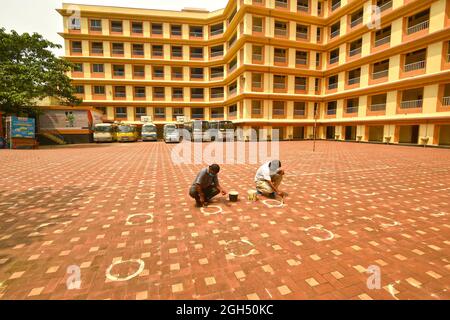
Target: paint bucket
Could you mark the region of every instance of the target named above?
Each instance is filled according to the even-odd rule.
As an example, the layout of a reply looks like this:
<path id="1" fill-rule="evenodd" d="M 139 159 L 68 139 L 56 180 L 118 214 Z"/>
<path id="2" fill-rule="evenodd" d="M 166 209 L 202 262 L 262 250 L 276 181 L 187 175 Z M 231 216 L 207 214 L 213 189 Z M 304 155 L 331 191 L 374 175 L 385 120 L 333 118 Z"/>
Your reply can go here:
<path id="1" fill-rule="evenodd" d="M 250 190 L 248 190 L 248 200 L 251 201 L 257 201 L 257 191 L 252 189 Z"/>
<path id="2" fill-rule="evenodd" d="M 232 202 L 236 202 L 238 201 L 239 193 L 235 191 L 231 191 L 229 194 L 229 200 Z"/>

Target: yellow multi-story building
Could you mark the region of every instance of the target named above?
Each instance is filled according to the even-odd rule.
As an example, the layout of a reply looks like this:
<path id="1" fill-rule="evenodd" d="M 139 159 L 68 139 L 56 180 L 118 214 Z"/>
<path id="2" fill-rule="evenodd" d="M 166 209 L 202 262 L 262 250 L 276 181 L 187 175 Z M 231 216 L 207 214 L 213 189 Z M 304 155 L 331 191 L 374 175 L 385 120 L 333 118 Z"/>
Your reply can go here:
<path id="1" fill-rule="evenodd" d="M 64 18 L 65 57 L 76 65 L 71 76 L 84 105 L 102 110 L 107 120 L 138 121 L 144 116 L 149 116 L 159 125 L 176 121 L 178 115 L 190 119 L 231 120 L 244 130 L 244 137 L 251 138 L 250 129 L 259 129 L 261 139 L 271 138 L 272 129 L 279 129 L 283 139 L 311 139 L 315 128 L 319 139 L 329 139 L 436 145 L 450 145 L 450 0 L 230 0 L 225 9 L 212 12 L 186 8 L 182 12 L 66 4 L 59 11 Z"/>

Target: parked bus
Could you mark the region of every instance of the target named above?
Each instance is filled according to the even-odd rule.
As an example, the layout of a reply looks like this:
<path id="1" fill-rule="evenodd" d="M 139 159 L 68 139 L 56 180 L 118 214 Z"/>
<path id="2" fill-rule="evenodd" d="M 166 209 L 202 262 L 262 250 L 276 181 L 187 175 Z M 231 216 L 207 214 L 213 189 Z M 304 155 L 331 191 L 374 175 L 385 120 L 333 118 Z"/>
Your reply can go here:
<path id="1" fill-rule="evenodd" d="M 139 134 L 138 129 L 136 125 L 131 125 L 121 124 L 118 126 L 117 139 L 120 142 L 134 142 L 138 141 L 139 137 Z"/>
<path id="2" fill-rule="evenodd" d="M 94 128 L 94 141 L 98 143 L 103 142 L 116 142 L 117 140 L 117 125 L 113 124 L 105 123 L 101 123 L 103 124 L 96 124 Z"/>
<path id="3" fill-rule="evenodd" d="M 149 124 L 144 124 L 142 127 L 142 140 L 145 141 L 157 141 L 157 126 L 151 123 L 147 123 Z"/>
<path id="4" fill-rule="evenodd" d="M 173 142 L 179 143 L 181 139 L 179 130 L 176 124 L 166 124 L 164 127 L 164 140 L 166 143 Z"/>
<path id="5" fill-rule="evenodd" d="M 235 125 L 231 122 L 233 121 L 214 121 L 210 122 L 210 131 L 214 138 L 212 139 L 215 139 L 219 141 L 233 141 L 235 138 Z"/>
<path id="6" fill-rule="evenodd" d="M 208 121 L 200 120 L 195 120 L 185 123 L 184 128 L 189 132 L 192 141 L 211 141 L 211 136 L 209 131 L 210 129 L 210 124 Z"/>

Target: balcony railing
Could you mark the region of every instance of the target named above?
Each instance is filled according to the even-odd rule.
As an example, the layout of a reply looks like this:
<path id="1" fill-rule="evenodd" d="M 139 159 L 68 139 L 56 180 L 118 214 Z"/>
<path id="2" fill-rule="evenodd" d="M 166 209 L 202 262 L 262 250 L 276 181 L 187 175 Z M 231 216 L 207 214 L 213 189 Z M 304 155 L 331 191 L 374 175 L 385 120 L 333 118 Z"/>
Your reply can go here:
<path id="1" fill-rule="evenodd" d="M 328 85 L 328 89 L 331 90 L 336 89 L 338 87 L 338 83 L 331 83 L 329 84 Z"/>
<path id="2" fill-rule="evenodd" d="M 422 108 L 423 102 L 423 100 L 412 100 L 410 101 L 402 101 L 400 105 L 400 108 L 403 109 L 407 109 Z"/>
<path id="3" fill-rule="evenodd" d="M 252 88 L 262 88 L 262 82 L 258 82 L 254 81 L 253 83 L 252 81 Z"/>
<path id="4" fill-rule="evenodd" d="M 183 73 L 172 73 L 172 78 L 177 79 L 182 79 L 183 77 Z"/>
<path id="5" fill-rule="evenodd" d="M 184 94 L 182 93 L 173 93 L 172 96 L 173 99 L 180 99 L 184 98 Z"/>
<path id="6" fill-rule="evenodd" d="M 356 19 L 352 21 L 351 22 L 351 28 L 353 28 L 362 23 L 363 21 L 363 17 L 360 17 Z"/>
<path id="7" fill-rule="evenodd" d="M 261 54 L 253 54 L 252 57 L 253 60 L 258 61 L 262 61 L 263 57 L 263 55 Z"/>
<path id="8" fill-rule="evenodd" d="M 228 92 L 229 95 L 235 95 L 237 92 L 237 88 L 232 88 L 234 89 L 230 89 Z"/>
<path id="9" fill-rule="evenodd" d="M 143 29 L 141 28 L 133 28 L 132 31 L 132 33 L 137 34 L 141 34 L 143 33 Z"/>
<path id="10" fill-rule="evenodd" d="M 280 36 L 286 36 L 287 34 L 287 29 L 281 28 L 276 28 L 275 31 L 275 35 Z"/>
<path id="11" fill-rule="evenodd" d="M 287 60 L 285 56 L 275 56 L 274 59 L 275 62 L 280 63 L 286 63 Z"/>
<path id="12" fill-rule="evenodd" d="M 122 55 L 124 54 L 124 50 L 122 49 L 113 49 L 112 52 L 112 54 L 118 55 Z"/>
<path id="13" fill-rule="evenodd" d="M 173 51 L 172 53 L 172 57 L 175 58 L 181 58 L 183 57 L 183 53 L 178 51 Z"/>
<path id="14" fill-rule="evenodd" d="M 307 59 L 303 58 L 297 58 L 296 61 L 296 65 L 307 65 Z"/>
<path id="15" fill-rule="evenodd" d="M 191 79 L 203 79 L 204 77 L 204 75 L 202 74 L 191 74 Z"/>
<path id="16" fill-rule="evenodd" d="M 305 116 L 305 110 L 303 109 L 297 109 L 299 110 L 294 110 L 294 116 Z"/>
<path id="17" fill-rule="evenodd" d="M 443 97 L 442 100 L 442 105 L 445 106 L 450 106 L 450 96 L 445 96 L 447 97 Z"/>
<path id="18" fill-rule="evenodd" d="M 90 26 L 90 31 L 99 32 L 103 31 L 102 30 L 102 27 L 100 26 Z"/>
<path id="19" fill-rule="evenodd" d="M 135 50 L 131 53 L 135 56 L 144 56 L 144 51 L 142 50 Z"/>
<path id="20" fill-rule="evenodd" d="M 123 28 L 121 27 L 112 27 L 111 30 L 112 32 L 121 33 L 123 32 Z"/>
<path id="21" fill-rule="evenodd" d="M 211 98 L 222 98 L 224 97 L 224 93 L 222 92 L 218 93 L 211 93 Z"/>
<path id="22" fill-rule="evenodd" d="M 358 107 L 347 107 L 346 109 L 346 113 L 349 114 L 358 113 Z"/>
<path id="23" fill-rule="evenodd" d="M 222 78 L 224 76 L 224 72 L 215 72 L 217 73 L 212 73 L 211 76 L 211 78 Z"/>
<path id="24" fill-rule="evenodd" d="M 274 89 L 279 89 L 283 90 L 286 89 L 286 84 L 284 83 L 274 83 L 274 86 L 273 84 Z"/>
<path id="25" fill-rule="evenodd" d="M 360 54 L 361 54 L 361 52 L 362 48 L 360 47 L 355 49 L 354 49 L 349 52 L 350 57 L 351 56 L 354 56 Z"/>
<path id="26" fill-rule="evenodd" d="M 92 53 L 95 54 L 102 54 L 104 53 L 103 48 L 92 48 Z"/>
<path id="27" fill-rule="evenodd" d="M 337 9 L 341 6 L 341 1 L 336 2 L 334 5 L 333 4 L 331 8 L 332 10 L 333 11 Z"/>
<path id="28" fill-rule="evenodd" d="M 203 38 L 203 32 L 190 32 L 190 37 Z"/>
<path id="29" fill-rule="evenodd" d="M 297 39 L 307 39 L 308 37 L 308 33 L 306 32 L 296 32 L 296 35 Z"/>
<path id="30" fill-rule="evenodd" d="M 135 97 L 138 98 L 145 98 L 146 96 L 146 94 L 141 92 L 137 93 L 135 93 Z"/>
<path id="31" fill-rule="evenodd" d="M 333 64 L 338 62 L 339 60 L 339 56 L 331 58 L 330 59 L 330 64 Z"/>
<path id="32" fill-rule="evenodd" d="M 295 90 L 298 91 L 305 91 L 306 89 L 306 85 L 304 84 L 296 84 L 295 86 Z"/>
<path id="33" fill-rule="evenodd" d="M 327 115 L 336 115 L 337 109 L 333 108 L 334 109 L 327 109 Z"/>
<path id="34" fill-rule="evenodd" d="M 160 72 L 154 72 L 153 75 L 154 78 L 164 78 L 164 73 Z"/>
<path id="35" fill-rule="evenodd" d="M 204 99 L 204 94 L 191 94 L 191 98 L 196 99 Z"/>
<path id="36" fill-rule="evenodd" d="M 134 72 L 134 77 L 143 77 L 145 76 L 145 72 L 143 70 L 142 72 L 140 71 L 138 72 Z"/>
<path id="37" fill-rule="evenodd" d="M 287 0 L 286 2 L 282 1 L 275 1 L 275 6 L 281 8 L 287 8 L 288 6 Z"/>
<path id="38" fill-rule="evenodd" d="M 182 36 L 182 31 L 180 30 L 172 30 L 171 33 L 172 36 Z"/>
<path id="39" fill-rule="evenodd" d="M 384 71 L 373 72 L 372 75 L 372 79 L 378 79 L 383 78 L 388 76 L 389 72 L 389 70 L 382 70 Z"/>
<path id="40" fill-rule="evenodd" d="M 374 104 L 370 105 L 370 110 L 375 112 L 376 111 L 382 111 L 386 110 L 386 103 L 381 103 L 379 104 Z"/>
<path id="41" fill-rule="evenodd" d="M 163 51 L 153 51 L 152 56 L 155 57 L 163 57 L 164 53 L 163 55 Z"/>
<path id="42" fill-rule="evenodd" d="M 308 12 L 309 10 L 309 6 L 307 5 L 301 4 L 297 4 L 297 11 L 304 12 Z"/>
<path id="43" fill-rule="evenodd" d="M 119 77 L 125 76 L 125 72 L 123 71 L 115 71 L 114 70 L 113 75 Z"/>
<path id="44" fill-rule="evenodd" d="M 116 113 L 115 116 L 117 118 L 127 118 L 127 113 Z"/>
<path id="45" fill-rule="evenodd" d="M 413 71 L 416 70 L 424 69 L 426 61 L 418 61 L 420 62 L 409 63 L 411 64 L 406 64 L 404 67 L 404 71 L 407 72 Z"/>
<path id="46" fill-rule="evenodd" d="M 335 31 L 331 33 L 331 38 L 333 38 L 339 35 L 340 34 L 340 30 L 338 29 L 339 30 L 335 30 Z"/>
<path id="47" fill-rule="evenodd" d="M 203 57 L 203 53 L 191 53 L 190 56 L 192 58 L 202 59 Z"/>
<path id="48" fill-rule="evenodd" d="M 262 26 L 254 25 L 252 28 L 253 32 L 257 32 L 259 33 L 263 31 L 263 27 Z"/>
<path id="49" fill-rule="evenodd" d="M 224 55 L 224 51 L 213 51 L 215 52 L 211 52 L 211 57 L 219 57 Z"/>
<path id="50" fill-rule="evenodd" d="M 391 38 L 390 34 L 389 36 L 387 36 L 383 38 L 379 39 L 375 41 L 375 47 L 377 47 L 387 43 L 390 43 Z"/>
<path id="51" fill-rule="evenodd" d="M 126 93 L 124 92 L 116 92 L 114 96 L 117 98 L 124 98 L 126 97 Z"/>
<path id="52" fill-rule="evenodd" d="M 410 27 L 407 30 L 407 34 L 409 35 L 429 28 L 429 20 L 423 22 Z"/>
<path id="53" fill-rule="evenodd" d="M 360 83 L 360 77 L 354 77 L 356 78 L 352 78 L 348 79 L 348 85 L 352 85 L 355 84 Z"/>
<path id="54" fill-rule="evenodd" d="M 380 12 L 382 12 L 391 8 L 392 6 L 392 1 L 390 1 L 380 6 L 379 7 Z"/>
<path id="55" fill-rule="evenodd" d="M 156 98 L 161 99 L 165 98 L 165 93 L 164 93 L 156 92 L 158 93 L 153 93 L 153 98 Z"/>
<path id="56" fill-rule="evenodd" d="M 223 34 L 224 30 L 222 29 L 218 29 L 220 30 L 214 30 L 210 32 L 211 36 L 215 36 L 218 35 Z"/>

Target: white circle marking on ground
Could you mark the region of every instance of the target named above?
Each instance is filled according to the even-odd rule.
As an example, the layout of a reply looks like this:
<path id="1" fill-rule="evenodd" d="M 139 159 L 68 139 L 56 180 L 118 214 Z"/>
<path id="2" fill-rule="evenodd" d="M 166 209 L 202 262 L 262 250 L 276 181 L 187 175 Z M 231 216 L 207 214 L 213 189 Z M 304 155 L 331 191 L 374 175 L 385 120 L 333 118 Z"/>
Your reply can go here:
<path id="1" fill-rule="evenodd" d="M 129 259 L 131 260 L 113 262 L 109 267 L 106 272 L 106 277 L 110 280 L 116 282 L 120 282 L 127 281 L 135 277 L 140 274 L 143 270 L 145 266 L 145 262 L 140 259 Z M 136 263 L 140 264 L 138 270 L 134 273 L 124 278 L 120 278 L 115 276 L 111 274 L 111 271 L 113 267 L 124 263 Z"/>
<path id="2" fill-rule="evenodd" d="M 378 194 L 378 193 L 375 192 L 369 193 L 366 192 L 369 190 L 365 189 L 352 189 L 351 191 L 356 194 L 366 196 L 374 196 Z"/>
<path id="3" fill-rule="evenodd" d="M 333 239 L 334 239 L 334 233 L 320 226 L 313 226 L 306 229 L 305 228 L 305 232 L 308 233 L 309 230 L 313 229 L 322 231 L 328 233 L 329 236 L 327 238 L 323 238 L 314 236 L 313 237 L 314 240 L 319 242 L 322 241 L 329 241 Z"/>
<path id="4" fill-rule="evenodd" d="M 273 199 L 266 199 L 261 202 L 269 208 L 280 208 L 284 206 L 284 203 L 280 201 Z"/>
<path id="5" fill-rule="evenodd" d="M 130 221 L 132 219 L 135 217 L 147 216 L 151 218 L 145 221 L 146 224 L 152 223 L 154 218 L 153 214 L 149 213 L 151 214 L 133 214 L 128 216 L 126 220 L 126 225 L 138 225 Z"/>
<path id="6" fill-rule="evenodd" d="M 233 243 L 243 243 L 248 245 L 252 247 L 254 247 L 254 244 L 247 240 L 230 240 L 232 241 L 228 241 L 225 246 L 227 250 L 227 248 L 228 246 Z M 230 252 L 231 255 L 235 257 L 246 257 L 252 255 L 255 250 L 255 249 L 252 248 L 248 253 L 243 254 L 239 255 L 232 252 Z"/>
<path id="7" fill-rule="evenodd" d="M 219 214 L 223 212 L 223 210 L 220 206 L 216 206 L 212 205 L 212 206 L 205 207 L 201 207 L 200 210 L 203 214 L 208 215 L 214 215 Z M 209 212 L 206 210 L 210 208 L 216 208 L 216 210 L 212 212 Z"/>

